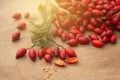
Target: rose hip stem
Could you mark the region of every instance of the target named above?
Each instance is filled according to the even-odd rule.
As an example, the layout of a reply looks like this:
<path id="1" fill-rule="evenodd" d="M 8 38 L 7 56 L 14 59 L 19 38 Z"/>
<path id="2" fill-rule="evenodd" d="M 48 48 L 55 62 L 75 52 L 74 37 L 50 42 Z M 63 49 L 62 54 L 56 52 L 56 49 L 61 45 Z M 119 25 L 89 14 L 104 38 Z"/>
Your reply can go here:
<path id="1" fill-rule="evenodd" d="M 32 48 L 36 46 L 34 43 L 31 47 L 27 48 L 27 50 Z"/>
<path id="2" fill-rule="evenodd" d="M 59 46 L 63 49 L 65 48 L 61 45 L 56 43 L 54 40 L 50 39 L 55 45 Z"/>

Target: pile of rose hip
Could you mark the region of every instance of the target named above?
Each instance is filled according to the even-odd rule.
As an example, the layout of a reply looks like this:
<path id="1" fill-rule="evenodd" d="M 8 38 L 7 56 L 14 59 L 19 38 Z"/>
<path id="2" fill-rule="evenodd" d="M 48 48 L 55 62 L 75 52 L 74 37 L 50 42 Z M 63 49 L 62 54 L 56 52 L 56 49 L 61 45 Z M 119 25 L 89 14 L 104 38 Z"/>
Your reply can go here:
<path id="1" fill-rule="evenodd" d="M 68 13 L 63 10 L 57 12 L 53 15 L 54 17 L 54 21 L 53 21 L 56 27 L 57 28 L 53 30 L 53 34 L 56 36 L 59 36 L 63 41 L 67 41 L 67 43 L 71 46 L 77 46 L 78 44 L 79 43 L 85 45 L 90 43 L 91 41 L 92 43 L 92 45 L 96 47 L 102 47 L 107 43 L 116 43 L 117 39 L 116 35 L 114 33 L 115 28 L 116 30 L 120 31 L 120 0 L 56 0 L 56 1 L 60 6 L 61 7 L 65 9 L 71 13 Z M 82 35 L 87 31 L 95 32 L 88 36 Z"/>
<path id="2" fill-rule="evenodd" d="M 61 59 L 54 60 L 54 64 L 58 66 L 62 67 L 66 65 L 66 63 L 71 64 L 77 63 L 78 61 L 77 56 L 76 58 L 76 54 L 74 50 L 70 48 L 65 48 L 62 50 L 61 51 L 59 47 L 57 47 L 53 50 L 50 48 L 40 48 L 37 53 L 36 50 L 33 48 L 35 46 L 30 47 L 32 48 L 25 49 L 27 48 L 21 48 L 17 51 L 16 55 L 16 59 L 18 59 L 25 56 L 27 52 L 28 49 L 28 54 L 30 59 L 34 62 L 36 61 L 37 55 L 40 59 L 44 58 L 45 61 L 50 63 L 51 62 L 53 57 L 58 57 Z M 20 38 L 20 31 L 17 31 L 13 33 L 12 36 L 12 41 L 14 42 L 19 40 Z M 26 23 L 21 22 L 23 23 L 19 23 L 17 27 L 17 29 L 22 30 L 24 30 L 26 27 Z M 16 20 L 20 20 L 21 16 L 21 14 L 19 13 L 15 13 L 13 16 L 14 19 Z M 29 13 L 27 13 L 23 16 L 26 18 L 27 18 L 29 17 Z"/>
<path id="3" fill-rule="evenodd" d="M 50 48 L 40 48 L 37 53 L 39 59 L 45 58 L 44 59 L 45 61 L 49 63 L 51 62 L 53 57 L 57 57 L 61 58 L 59 59 L 54 60 L 54 64 L 61 67 L 66 65 L 65 62 L 69 64 L 73 64 L 78 62 L 78 60 L 76 56 L 76 54 L 74 50 L 70 48 L 64 48 L 61 52 L 60 49 L 61 48 L 57 47 L 53 50 Z M 34 63 L 36 59 L 37 58 L 35 49 L 31 48 L 30 50 L 29 48 L 28 55 L 29 53 L 29 57 Z M 27 51 L 27 49 L 23 48 L 22 48 L 18 50 L 16 56 L 17 59 L 22 57 L 25 56 L 25 55 Z"/>

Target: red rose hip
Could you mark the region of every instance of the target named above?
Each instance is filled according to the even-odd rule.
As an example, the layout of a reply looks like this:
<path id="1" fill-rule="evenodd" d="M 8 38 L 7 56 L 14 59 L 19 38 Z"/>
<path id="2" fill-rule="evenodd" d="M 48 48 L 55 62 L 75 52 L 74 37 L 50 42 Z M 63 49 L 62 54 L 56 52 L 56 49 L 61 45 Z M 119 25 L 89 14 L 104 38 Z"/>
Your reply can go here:
<path id="1" fill-rule="evenodd" d="M 29 57 L 34 63 L 36 59 L 36 51 L 34 49 L 30 49 L 28 53 L 29 53 Z"/>
<path id="2" fill-rule="evenodd" d="M 45 53 L 44 60 L 47 62 L 51 62 L 51 58 L 52 60 L 51 55 L 47 54 L 46 54 Z"/>
<path id="3" fill-rule="evenodd" d="M 93 46 L 98 47 L 100 48 L 104 46 L 104 43 L 102 41 L 98 40 L 93 40 L 92 43 Z"/>
<path id="4" fill-rule="evenodd" d="M 24 56 L 25 56 L 26 52 L 27 52 L 26 48 L 21 48 L 17 51 L 16 55 L 16 59 L 20 58 Z"/>
<path id="5" fill-rule="evenodd" d="M 40 59 L 44 56 L 45 52 L 43 48 L 42 48 L 38 50 L 38 56 Z"/>
<path id="6" fill-rule="evenodd" d="M 12 34 L 12 41 L 16 41 L 19 40 L 20 36 L 20 32 L 18 31 L 14 32 Z"/>

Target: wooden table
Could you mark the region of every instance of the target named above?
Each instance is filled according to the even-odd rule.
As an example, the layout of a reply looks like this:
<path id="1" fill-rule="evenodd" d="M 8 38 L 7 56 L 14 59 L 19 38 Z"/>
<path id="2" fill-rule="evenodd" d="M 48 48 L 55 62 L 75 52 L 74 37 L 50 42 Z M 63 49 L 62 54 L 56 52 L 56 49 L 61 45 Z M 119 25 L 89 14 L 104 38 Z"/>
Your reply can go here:
<path id="1" fill-rule="evenodd" d="M 16 27 L 19 22 L 25 21 L 22 17 L 22 19 L 18 21 L 14 21 L 12 18 L 12 15 L 16 12 L 20 12 L 23 14 L 26 12 L 30 12 L 32 16 L 33 15 L 36 15 L 37 9 L 39 2 L 39 0 L 0 0 L 0 80 L 43 80 L 46 76 L 49 73 L 44 72 L 42 69 L 44 66 L 45 68 L 47 67 L 51 69 L 55 66 L 52 64 L 45 63 L 44 60 L 42 60 L 36 59 L 38 60 L 34 63 L 30 60 L 28 56 L 23 57 L 22 59 L 16 60 L 15 58 L 16 52 L 19 48 L 24 47 L 28 47 L 32 45 L 30 39 L 30 34 L 31 26 L 32 25 L 28 24 L 26 30 L 21 31 L 21 39 L 17 42 L 13 43 L 11 40 L 11 33 L 17 30 Z M 116 32 L 117 36 L 118 36 L 118 40 L 117 44 L 113 45 L 112 44 L 108 44 L 103 48 L 99 49 L 94 47 L 90 45 L 79 45 L 79 46 L 74 48 L 74 50 L 76 50 L 78 56 L 79 62 L 78 64 L 72 65 L 67 65 L 67 66 L 63 68 L 55 67 L 57 68 L 57 72 L 56 72 L 52 70 L 48 71 L 53 75 L 47 80 L 120 80 L 120 33 L 118 32 Z M 59 43 L 64 44 L 65 44 L 66 48 L 68 46 L 64 43 L 62 43 L 60 39 L 56 37 L 56 41 Z"/>

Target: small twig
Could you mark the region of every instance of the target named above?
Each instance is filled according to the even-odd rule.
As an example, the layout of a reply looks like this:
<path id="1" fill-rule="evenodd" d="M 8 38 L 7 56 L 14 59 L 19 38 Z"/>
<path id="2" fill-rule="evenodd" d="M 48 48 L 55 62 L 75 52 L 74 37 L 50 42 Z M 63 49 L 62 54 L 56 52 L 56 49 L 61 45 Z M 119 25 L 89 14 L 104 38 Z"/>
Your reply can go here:
<path id="1" fill-rule="evenodd" d="M 65 48 L 61 45 L 57 44 L 54 40 L 50 39 L 55 45 L 59 46 L 63 49 Z"/>
<path id="2" fill-rule="evenodd" d="M 32 47 L 27 48 L 27 50 L 36 46 L 35 44 L 31 46 Z"/>

